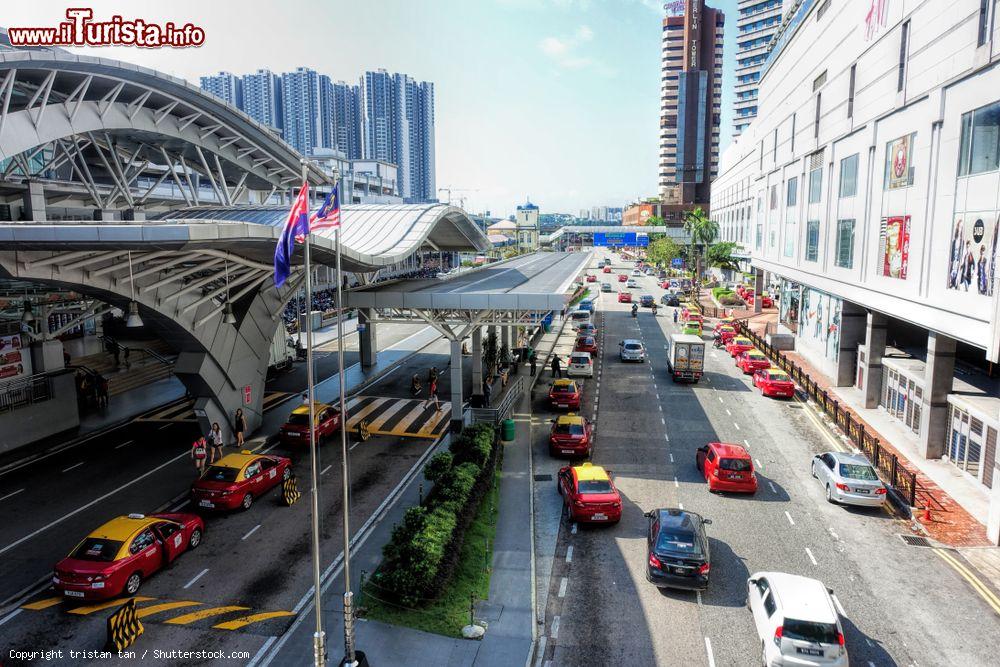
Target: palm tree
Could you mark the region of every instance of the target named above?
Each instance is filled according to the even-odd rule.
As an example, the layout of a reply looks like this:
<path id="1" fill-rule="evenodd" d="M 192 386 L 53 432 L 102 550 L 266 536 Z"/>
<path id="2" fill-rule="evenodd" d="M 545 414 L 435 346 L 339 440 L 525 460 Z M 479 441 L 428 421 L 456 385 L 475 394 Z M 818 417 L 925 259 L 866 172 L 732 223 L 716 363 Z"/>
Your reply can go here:
<path id="1" fill-rule="evenodd" d="M 695 253 L 696 246 L 706 247 L 715 241 L 719 230 L 718 223 L 712 220 L 706 215 L 700 206 L 685 214 L 684 227 L 689 236 L 689 259 L 694 259 L 695 271 L 694 281 L 697 289 L 697 285 L 701 276 L 701 265 L 700 256 Z"/>

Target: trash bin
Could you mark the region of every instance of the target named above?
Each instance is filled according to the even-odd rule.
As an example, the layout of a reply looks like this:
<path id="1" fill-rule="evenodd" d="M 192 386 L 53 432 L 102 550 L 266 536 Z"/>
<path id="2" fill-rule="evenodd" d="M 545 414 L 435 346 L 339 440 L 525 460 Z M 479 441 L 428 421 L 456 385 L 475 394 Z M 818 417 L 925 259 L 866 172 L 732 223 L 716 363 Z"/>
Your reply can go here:
<path id="1" fill-rule="evenodd" d="M 515 424 L 514 419 L 505 419 L 502 424 L 502 440 L 507 441 L 514 441 L 516 433 Z"/>
<path id="2" fill-rule="evenodd" d="M 543 332 L 548 334 L 551 330 L 551 323 L 547 322 L 543 322 Z"/>

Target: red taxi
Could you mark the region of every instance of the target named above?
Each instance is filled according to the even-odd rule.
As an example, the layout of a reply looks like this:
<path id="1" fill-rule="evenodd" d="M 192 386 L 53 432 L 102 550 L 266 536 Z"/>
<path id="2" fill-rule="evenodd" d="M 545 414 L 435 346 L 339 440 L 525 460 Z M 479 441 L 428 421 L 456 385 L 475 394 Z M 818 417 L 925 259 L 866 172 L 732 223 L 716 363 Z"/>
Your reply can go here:
<path id="1" fill-rule="evenodd" d="M 790 377 L 783 371 L 777 368 L 771 368 L 756 370 L 752 378 L 753 385 L 761 389 L 762 395 L 772 397 L 785 397 L 790 398 L 794 397 L 795 387 Z"/>
<path id="2" fill-rule="evenodd" d="M 761 352 L 755 349 L 749 349 L 736 356 L 736 366 L 745 374 L 751 374 L 759 370 L 769 368 L 771 364 L 768 358 Z"/>
<path id="3" fill-rule="evenodd" d="M 571 522 L 616 523 L 620 521 L 622 504 L 620 495 L 615 487 L 610 475 L 604 468 L 586 462 L 579 466 L 568 466 L 561 468 L 558 474 L 557 485 L 558 492 L 563 496 L 565 512 Z"/>
<path id="4" fill-rule="evenodd" d="M 628 276 L 625 274 L 619 274 L 618 277 L 618 282 L 625 282 L 628 280 Z"/>
<path id="5" fill-rule="evenodd" d="M 733 338 L 737 335 L 735 328 L 732 325 L 720 324 L 715 327 L 714 332 L 715 338 L 719 339 L 723 345 L 727 344 Z"/>
<path id="6" fill-rule="evenodd" d="M 711 442 L 696 450 L 696 465 L 707 481 L 710 492 L 721 491 L 755 493 L 757 489 L 757 482 L 752 459 L 747 451 L 742 445 L 716 442 Z"/>
<path id="7" fill-rule="evenodd" d="M 761 297 L 761 304 L 762 308 L 774 308 L 774 303 L 772 297 L 765 295 Z"/>
<path id="8" fill-rule="evenodd" d="M 549 439 L 549 450 L 551 455 L 557 456 L 588 457 L 591 452 L 592 426 L 584 417 L 572 414 L 567 414 L 552 420 L 552 426 Z"/>
<path id="9" fill-rule="evenodd" d="M 739 354 L 747 350 L 753 349 L 753 344 L 751 340 L 743 336 L 735 336 L 726 344 L 725 348 L 731 357 L 735 357 Z"/>
<path id="10" fill-rule="evenodd" d="M 54 566 L 53 588 L 66 599 L 99 600 L 125 595 L 136 595 L 143 581 L 171 563 L 183 552 L 197 547 L 201 542 L 204 531 L 204 521 L 195 514 L 170 513 L 152 515 L 132 514 L 115 518 L 95 530 L 78 544 L 69 555 Z"/>
<path id="11" fill-rule="evenodd" d="M 612 269 L 610 265 L 607 265 L 602 268 L 603 273 L 607 274 L 612 273 Z"/>
<path id="12" fill-rule="evenodd" d="M 573 379 L 558 379 L 553 382 L 549 392 L 549 399 L 551 407 L 558 408 L 579 409 L 581 398 L 581 388 Z"/>
<path id="13" fill-rule="evenodd" d="M 295 408 L 290 415 L 288 421 L 280 428 L 279 435 L 283 445 L 309 444 L 309 409 L 306 403 Z M 341 423 L 340 411 L 327 404 L 315 402 L 314 407 L 315 437 L 317 442 L 339 430 Z"/>
<path id="14" fill-rule="evenodd" d="M 595 337 L 590 335 L 582 335 L 577 337 L 574 348 L 574 352 L 588 352 L 595 356 L 598 352 L 598 346 Z"/>
<path id="15" fill-rule="evenodd" d="M 623 292 L 619 292 L 618 297 L 618 303 L 632 303 L 632 296 L 630 292 L 624 291 Z"/>
<path id="16" fill-rule="evenodd" d="M 231 510 L 238 508 L 249 509 L 255 499 L 259 497 L 291 476 L 291 459 L 282 456 L 256 454 L 245 450 L 239 453 L 227 455 L 213 464 L 192 484 L 191 491 L 192 500 L 197 508 Z"/>
<path id="17" fill-rule="evenodd" d="M 591 283 L 598 281 L 596 275 L 588 274 L 586 277 L 586 282 Z"/>

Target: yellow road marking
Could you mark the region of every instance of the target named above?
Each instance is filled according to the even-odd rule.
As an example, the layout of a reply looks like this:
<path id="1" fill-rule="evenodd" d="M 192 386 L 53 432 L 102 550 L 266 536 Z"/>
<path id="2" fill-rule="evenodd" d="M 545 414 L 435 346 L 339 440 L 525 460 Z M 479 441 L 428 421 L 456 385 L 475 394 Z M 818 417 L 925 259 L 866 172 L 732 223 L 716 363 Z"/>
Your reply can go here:
<path id="1" fill-rule="evenodd" d="M 64 598 L 60 597 L 52 597 L 33 602 L 22 606 L 21 609 L 36 610 L 42 610 L 60 604 Z"/>
<path id="2" fill-rule="evenodd" d="M 94 612 L 120 606 L 126 603 L 129 599 L 133 599 L 137 602 L 156 599 L 151 597 L 135 596 L 134 598 L 122 597 L 96 604 L 78 607 L 68 610 L 68 613 L 79 615 L 87 615 Z"/>
<path id="3" fill-rule="evenodd" d="M 950 555 L 943 550 L 935 547 L 933 551 L 962 576 L 995 612 L 1000 616 L 1000 599 L 987 588 L 976 576 Z"/>
<path id="4" fill-rule="evenodd" d="M 805 412 L 825 437 L 833 446 L 839 452 L 848 452 L 851 451 L 847 448 L 831 434 L 829 430 L 819 419 L 814 413 L 811 406 L 796 395 L 795 400 L 802 404 Z"/>
<path id="5" fill-rule="evenodd" d="M 179 601 L 177 602 L 169 602 L 143 607 L 137 610 L 137 617 L 142 618 L 165 611 L 185 607 L 200 605 L 203 603 L 191 601 Z"/>
<path id="6" fill-rule="evenodd" d="M 369 430 L 375 432 L 381 429 L 382 425 L 411 402 L 409 400 L 400 399 L 370 421 Z"/>
<path id="7" fill-rule="evenodd" d="M 275 611 L 273 612 L 265 612 L 249 615 L 229 621 L 214 625 L 213 628 L 228 630 L 235 630 L 251 624 L 273 618 L 293 616 L 293 612 L 287 611 Z"/>
<path id="8" fill-rule="evenodd" d="M 389 401 L 394 399 L 382 397 L 373 401 L 360 410 L 361 411 L 352 414 L 348 408 L 348 413 L 350 416 L 347 428 L 352 429 L 356 428 L 359 421 Z"/>
<path id="9" fill-rule="evenodd" d="M 213 607 L 185 614 L 165 621 L 168 624 L 182 625 L 213 616 L 221 615 L 233 611 L 244 611 L 249 609 L 248 607 L 238 606 L 220 606 L 218 607 Z"/>

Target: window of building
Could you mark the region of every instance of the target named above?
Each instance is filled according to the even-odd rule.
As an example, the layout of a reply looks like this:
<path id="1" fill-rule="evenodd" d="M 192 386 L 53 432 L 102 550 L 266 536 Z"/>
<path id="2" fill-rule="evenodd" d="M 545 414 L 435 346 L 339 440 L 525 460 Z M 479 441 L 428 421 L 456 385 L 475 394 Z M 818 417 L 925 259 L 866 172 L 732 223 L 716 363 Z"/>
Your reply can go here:
<path id="1" fill-rule="evenodd" d="M 793 207 L 797 205 L 797 177 L 792 177 L 787 181 L 786 203 L 787 207 Z"/>
<path id="2" fill-rule="evenodd" d="M 795 239 L 795 233 L 796 223 L 791 219 L 785 221 L 784 234 L 784 251 L 783 253 L 785 257 L 793 257 L 794 253 Z"/>
<path id="3" fill-rule="evenodd" d="M 816 98 L 815 110 L 814 133 L 814 138 L 819 138 L 819 129 L 821 113 L 821 93 L 817 93 Z"/>
<path id="4" fill-rule="evenodd" d="M 770 189 L 770 210 L 776 210 L 778 207 L 778 184 L 773 184 Z"/>
<path id="5" fill-rule="evenodd" d="M 850 68 L 849 87 L 847 114 L 848 118 L 853 118 L 856 78 L 856 63 Z"/>
<path id="6" fill-rule="evenodd" d="M 857 153 L 841 160 L 840 167 L 840 175 L 839 198 L 854 197 L 857 193 L 857 175 L 859 156 Z"/>
<path id="7" fill-rule="evenodd" d="M 821 74 L 814 79 L 813 86 L 813 92 L 817 91 L 827 80 L 827 72 L 825 69 Z"/>
<path id="8" fill-rule="evenodd" d="M 853 257 L 855 220 L 851 219 L 838 220 L 837 227 L 837 247 L 835 261 L 837 266 L 843 268 L 853 268 Z"/>
<path id="9" fill-rule="evenodd" d="M 808 203 L 812 204 L 821 202 L 822 198 L 822 168 L 821 166 L 810 171 L 809 176 L 808 199 Z"/>
<path id="10" fill-rule="evenodd" d="M 818 220 L 807 221 L 806 236 L 806 243 L 805 260 L 814 262 L 818 260 L 819 232 L 819 228 L 820 224 Z"/>
<path id="11" fill-rule="evenodd" d="M 997 170 L 1000 165 L 1000 109 L 1000 102 L 994 103 L 964 114 L 962 118 L 959 175 L 963 176 Z"/>
<path id="12" fill-rule="evenodd" d="M 908 41 L 910 26 L 910 21 L 908 20 L 902 24 L 898 69 L 897 92 L 903 91 L 905 82 L 908 47 Z"/>
<path id="13" fill-rule="evenodd" d="M 980 0 L 977 46 L 982 46 L 986 43 L 989 33 L 990 15 L 990 0 Z"/>
<path id="14" fill-rule="evenodd" d="M 763 226 L 760 222 L 756 226 L 755 243 L 755 247 L 758 251 L 762 249 L 763 231 Z"/>

